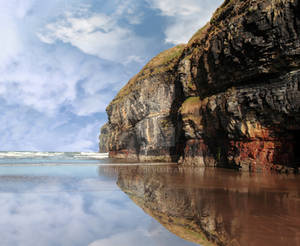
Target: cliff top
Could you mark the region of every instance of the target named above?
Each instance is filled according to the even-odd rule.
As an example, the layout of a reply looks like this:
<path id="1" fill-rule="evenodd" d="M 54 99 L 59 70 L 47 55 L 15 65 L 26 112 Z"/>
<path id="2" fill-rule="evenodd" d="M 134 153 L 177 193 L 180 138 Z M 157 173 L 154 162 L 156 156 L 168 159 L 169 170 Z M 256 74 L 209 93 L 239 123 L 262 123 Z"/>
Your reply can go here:
<path id="1" fill-rule="evenodd" d="M 160 53 L 144 66 L 141 71 L 137 74 L 131 79 L 129 81 L 119 92 L 117 95 L 110 104 L 114 104 L 118 102 L 124 97 L 131 93 L 132 91 L 140 89 L 139 88 L 139 86 L 137 82 L 147 78 L 151 76 L 169 71 L 171 71 L 177 63 L 177 62 L 181 55 L 185 47 L 185 44 L 181 44 L 164 51 Z"/>

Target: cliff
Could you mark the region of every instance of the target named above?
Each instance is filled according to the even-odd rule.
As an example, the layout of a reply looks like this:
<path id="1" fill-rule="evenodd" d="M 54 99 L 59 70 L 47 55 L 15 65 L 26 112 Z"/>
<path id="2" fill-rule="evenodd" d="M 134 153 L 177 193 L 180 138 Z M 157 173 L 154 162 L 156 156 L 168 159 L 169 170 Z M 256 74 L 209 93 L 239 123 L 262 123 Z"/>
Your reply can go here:
<path id="1" fill-rule="evenodd" d="M 181 90 L 176 82 L 176 65 L 185 45 L 180 45 L 163 52 L 153 59 L 134 77 L 127 84 L 117 95 L 107 108 L 107 112 L 109 119 L 109 126 L 111 130 L 108 139 L 108 145 L 111 158 L 112 157 L 144 161 L 170 161 L 177 158 L 176 144 L 180 136 L 180 129 L 177 123 L 177 113 L 181 104 L 182 100 Z"/>
<path id="2" fill-rule="evenodd" d="M 107 153 L 109 152 L 108 143 L 109 136 L 110 132 L 110 127 L 108 123 L 104 124 L 101 128 L 99 138 L 99 152 L 102 153 Z"/>
<path id="3" fill-rule="evenodd" d="M 300 4 L 298 0 L 226 0 L 221 7 L 217 9 L 209 23 L 199 30 L 186 45 L 177 46 L 160 54 L 147 64 L 138 75 L 129 81 L 107 108 L 110 130 L 108 141 L 108 146 L 111 157 L 131 158 L 141 161 L 178 161 L 184 165 L 218 166 L 241 168 L 245 170 L 264 170 L 293 171 L 299 169 L 300 155 L 298 149 L 300 145 L 300 36 Z"/>

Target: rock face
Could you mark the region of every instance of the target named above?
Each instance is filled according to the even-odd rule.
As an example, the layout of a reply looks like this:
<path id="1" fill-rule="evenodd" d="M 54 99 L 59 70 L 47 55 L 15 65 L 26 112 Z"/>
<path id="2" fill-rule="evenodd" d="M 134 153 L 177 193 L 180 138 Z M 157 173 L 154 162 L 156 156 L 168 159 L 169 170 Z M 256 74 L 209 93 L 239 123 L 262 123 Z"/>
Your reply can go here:
<path id="1" fill-rule="evenodd" d="M 197 89 L 194 94 L 195 98 L 188 98 L 183 104 L 181 110 L 185 133 L 187 139 L 182 161 L 191 164 L 237 166 L 246 169 L 268 169 L 273 168 L 275 164 L 291 165 L 299 159 L 297 152 L 299 133 L 299 118 L 300 96 L 298 85 L 300 76 L 300 47 L 299 36 L 300 32 L 299 1 L 285 1 L 227 1 L 217 10 L 209 24 L 192 38 L 184 52 L 184 56 L 180 63 L 181 80 L 184 87 L 190 79 Z M 186 97 L 191 94 L 184 89 Z"/>
<path id="2" fill-rule="evenodd" d="M 180 129 L 177 123 L 177 113 L 183 98 L 181 94 L 181 90 L 176 83 L 176 66 L 184 47 L 182 44 L 160 54 L 149 62 L 142 70 L 142 71 L 129 81 L 127 85 L 120 91 L 116 97 L 107 108 L 107 112 L 109 119 L 110 132 L 108 140 L 108 144 L 111 158 L 112 157 L 143 161 L 170 161 L 177 158 L 176 144 L 180 136 Z"/>
<path id="3" fill-rule="evenodd" d="M 162 160 L 176 160 L 180 157 L 179 162 L 186 165 L 221 166 L 240 168 L 247 170 L 266 170 L 275 169 L 281 171 L 298 170 L 300 159 L 300 89 L 300 0 L 226 0 L 220 8 L 216 10 L 210 22 L 196 33 L 187 45 L 173 48 L 155 58 L 135 77 L 126 85 L 108 107 L 109 124 L 112 130 L 108 142 L 111 157 L 133 157 L 142 161 L 157 159 Z M 168 60 L 166 62 L 152 62 L 156 60 Z M 161 55 L 169 58 L 161 59 Z"/>
<path id="4" fill-rule="evenodd" d="M 110 127 L 109 124 L 106 123 L 106 124 L 102 126 L 100 131 L 101 133 L 99 137 L 99 152 L 102 153 L 107 153 L 109 152 L 108 143 L 109 135 L 110 131 Z"/>

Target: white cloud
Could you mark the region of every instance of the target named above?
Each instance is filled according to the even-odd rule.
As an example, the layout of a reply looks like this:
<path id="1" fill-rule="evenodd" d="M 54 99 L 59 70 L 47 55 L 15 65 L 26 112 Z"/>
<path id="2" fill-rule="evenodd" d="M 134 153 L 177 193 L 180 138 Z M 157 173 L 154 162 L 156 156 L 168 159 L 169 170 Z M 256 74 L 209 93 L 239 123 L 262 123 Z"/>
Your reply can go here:
<path id="1" fill-rule="evenodd" d="M 22 37 L 20 34 L 20 30 L 17 22 L 23 21 L 23 20 L 31 9 L 35 1 L 36 0 L 11 0 L 9 1 L 0 1 L 0 30 L 1 34 L 0 45 L 1 49 L 0 58 L 0 66 L 2 66 L 10 63 L 13 58 L 20 54 L 24 47 L 22 43 Z"/>
<path id="2" fill-rule="evenodd" d="M 98 94 L 90 95 L 80 100 L 78 100 L 73 104 L 74 108 L 73 112 L 80 116 L 85 116 L 90 115 L 94 113 L 101 112 L 105 112 L 105 110 L 111 99 L 111 93 L 109 93 L 107 97 L 103 94 Z"/>
<path id="3" fill-rule="evenodd" d="M 2 49 L 0 56 L 0 96 L 9 104 L 13 104 L 30 106 L 37 110 L 52 114 L 57 110 L 58 106 L 67 100 L 73 100 L 75 97 L 75 85 L 79 76 L 74 74 L 75 70 L 71 71 L 70 66 L 63 64 L 63 62 L 73 63 L 66 58 L 57 59 L 57 54 L 50 54 L 32 43 L 28 43 L 22 32 L 24 28 L 23 21 L 33 5 L 34 1 L 22 0 L 14 0 L 12 1 L 2 1 L 0 4 L 0 19 L 0 26 L 1 34 L 0 45 Z"/>
<path id="4" fill-rule="evenodd" d="M 197 0 L 187 0 L 183 2 L 184 1 L 174 0 L 164 0 L 160 1 L 156 0 L 151 1 L 154 7 L 160 9 L 163 15 L 170 16 L 178 16 L 176 15 L 187 16 L 194 15 L 195 13 L 199 13 L 202 11 L 202 7 L 200 6 L 200 2 Z"/>
<path id="5" fill-rule="evenodd" d="M 23 54 L 13 58 L 9 65 L 0 67 L 0 82 L 3 89 L 1 95 L 10 105 L 19 104 L 29 106 L 41 112 L 48 114 L 54 114 L 56 111 L 64 102 L 74 100 L 76 97 L 76 84 L 82 75 L 76 70 L 77 68 L 76 63 L 66 56 L 57 61 L 54 56 L 44 54 L 41 52 L 36 53 L 35 49 L 31 54 L 23 53 Z M 64 65 L 65 63 L 69 65 Z"/>
<path id="6" fill-rule="evenodd" d="M 213 12 L 224 0 L 188 0 L 184 1 L 180 0 L 147 0 L 151 7 L 160 11 L 162 15 L 168 17 L 169 24 L 165 31 L 166 39 L 165 37 L 165 42 L 175 44 L 186 43 L 198 29 L 205 25 L 209 20 Z"/>
<path id="7" fill-rule="evenodd" d="M 77 48 L 86 54 L 98 56 L 100 58 L 117 62 L 124 63 L 128 62 L 128 57 L 129 55 L 134 62 L 139 62 L 143 59 L 139 56 L 143 48 L 143 40 L 135 35 L 129 28 L 121 27 L 118 23 L 118 15 L 124 12 L 124 10 L 117 9 L 117 14 L 115 14 L 111 17 L 107 15 L 99 13 L 84 12 L 81 10 L 79 15 L 77 11 L 73 12 L 66 12 L 63 18 L 55 22 L 48 24 L 43 31 L 36 34 L 42 42 L 49 44 L 53 44 L 58 41 L 68 43 Z"/>
<path id="8" fill-rule="evenodd" d="M 69 135 L 70 139 L 67 139 L 65 135 L 64 137 L 64 141 L 61 141 L 60 145 L 63 145 L 58 148 L 63 150 L 66 151 L 75 151 L 73 150 L 84 152 L 95 152 L 95 145 L 98 141 L 98 136 L 100 132 L 99 128 L 104 124 L 104 121 L 95 121 L 92 123 L 88 124 L 84 127 L 80 129 L 73 135 L 71 134 Z M 66 143 L 67 141 L 67 144 L 63 144 Z"/>
<path id="9" fill-rule="evenodd" d="M 114 16 L 117 18 L 121 17 L 126 19 L 130 24 L 134 25 L 141 24 L 142 22 L 143 16 L 144 14 L 138 7 L 139 2 L 130 0 L 120 0 L 115 4 L 117 7 L 115 13 L 114 11 Z"/>
<path id="10" fill-rule="evenodd" d="M 117 20 L 124 14 L 129 15 L 125 8 L 116 12 L 116 19 L 99 12 L 91 13 L 90 5 L 77 4 L 81 1 L 69 1 L 69 5 L 63 6 L 62 1 L 56 0 L 45 3 L 33 0 L 0 1 L 0 28 L 1 34 L 0 45 L 2 49 L 0 56 L 0 106 L 1 110 L 0 127 L 1 136 L 0 141 L 1 150 L 31 150 L 74 151 L 97 151 L 99 129 L 106 119 L 104 112 L 107 105 L 117 91 L 132 75 L 132 68 L 136 62 L 142 62 L 140 50 L 141 45 L 130 41 L 136 37 L 131 35 L 131 31 L 118 25 Z M 58 40 L 68 43 L 72 42 L 85 52 L 68 45 L 62 45 Z M 36 35 L 45 25 L 48 36 L 40 34 L 38 39 Z M 104 60 L 98 58 L 102 53 L 102 58 L 115 59 L 115 62 Z M 95 55 L 90 57 L 87 53 Z M 128 50 L 123 47 L 127 45 Z M 52 36 L 51 31 L 55 32 Z M 54 37 L 57 33 L 58 37 Z"/>
<path id="11" fill-rule="evenodd" d="M 7 14 L 8 14 L 13 17 L 17 17 L 19 19 L 23 19 L 28 13 L 31 9 L 33 5 L 36 0 L 12 0 L 8 1 L 1 1 L 0 4 L 0 11 L 1 9 L 0 15 Z"/>
<path id="12" fill-rule="evenodd" d="M 26 16 L 32 7 L 36 0 L 13 0 L 9 2 L 11 2 L 12 6 L 13 7 L 17 18 L 22 19 Z"/>
<path id="13" fill-rule="evenodd" d="M 105 117 L 102 119 L 97 119 L 96 117 L 92 117 L 87 120 L 83 117 L 75 116 L 63 113 L 57 114 L 51 117 L 48 117 L 41 113 L 36 112 L 25 106 L 14 107 L 5 105 L 1 101 L 0 133 L 1 131 L 0 145 L 2 151 L 15 151 L 19 150 L 44 151 L 98 151 L 98 138 L 100 131 L 100 127 L 105 123 Z"/>
<path id="14" fill-rule="evenodd" d="M 1 33 L 0 44 L 1 49 L 0 56 L 0 66 L 3 65 L 8 64 L 14 56 L 15 57 L 22 49 L 22 44 L 20 41 L 20 37 L 17 30 L 17 26 L 10 14 L 6 12 L 3 13 L 1 9 L 0 10 L 0 29 Z"/>
<path id="15" fill-rule="evenodd" d="M 69 0 L 65 1 L 57 0 L 46 1 L 30 0 L 12 0 L 8 1 L 0 1 L 0 30 L 1 34 L 0 45 L 1 49 L 0 58 L 0 107 L 1 111 L 0 126 L 1 137 L 0 142 L 1 150 L 80 150 L 97 150 L 97 140 L 99 128 L 106 118 L 104 112 L 107 105 L 120 88 L 135 73 L 146 63 L 145 57 L 152 56 L 151 52 L 163 49 L 164 44 L 158 41 L 153 45 L 150 40 L 160 40 L 156 36 L 151 39 L 147 33 L 147 29 L 142 28 L 150 23 L 143 23 L 144 13 L 149 18 L 143 2 L 128 0 L 120 0 L 106 1 L 104 5 L 99 8 L 98 2 L 93 0 Z M 210 6 L 218 0 L 211 1 L 207 0 L 201 2 L 196 0 L 179 1 L 161 0 L 146 0 L 166 18 L 168 25 L 166 31 L 166 41 L 174 43 L 181 42 L 192 36 L 193 28 L 197 30 L 200 21 L 206 11 L 203 4 Z M 144 35 L 148 38 L 143 38 L 134 33 Z M 100 114 L 102 118 L 97 124 L 98 118 Z"/>
<path id="16" fill-rule="evenodd" d="M 117 85 L 128 79 L 124 72 L 124 66 L 116 64 L 107 65 L 97 59 L 87 59 L 84 55 L 69 49 L 53 48 L 51 54 L 40 47 L 34 47 L 29 46 L 26 51 L 21 52 L 18 56 L 11 57 L 8 64 L 0 64 L 0 98 L 4 99 L 8 105 L 21 105 L 30 107 L 47 115 L 54 115 L 59 111 L 62 106 L 74 106 L 74 113 L 80 115 L 88 115 L 100 112 L 104 112 L 107 105 L 116 92 L 113 88 L 118 87 Z M 80 83 L 81 87 L 77 87 Z"/>

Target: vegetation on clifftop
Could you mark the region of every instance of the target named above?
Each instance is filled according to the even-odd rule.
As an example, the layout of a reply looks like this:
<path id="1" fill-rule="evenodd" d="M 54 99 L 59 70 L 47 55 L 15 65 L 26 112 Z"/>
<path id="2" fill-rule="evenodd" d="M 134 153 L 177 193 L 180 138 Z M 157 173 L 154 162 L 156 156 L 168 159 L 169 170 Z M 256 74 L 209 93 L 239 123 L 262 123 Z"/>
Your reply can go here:
<path id="1" fill-rule="evenodd" d="M 211 25 L 210 26 L 210 22 L 207 22 L 204 26 L 197 31 L 188 42 L 189 43 L 191 43 L 197 40 L 199 40 L 203 39 L 203 36 L 206 35 L 208 30 Z"/>
<path id="2" fill-rule="evenodd" d="M 111 103 L 112 104 L 119 102 L 122 98 L 126 96 L 135 90 L 139 89 L 138 83 L 137 82 L 141 80 L 145 79 L 151 76 L 169 71 L 171 71 L 177 63 L 185 47 L 185 44 L 181 44 L 162 52 L 155 57 L 143 67 L 143 69 L 136 75 L 121 89 L 117 95 L 113 100 Z"/>
<path id="3" fill-rule="evenodd" d="M 227 0 L 214 13 L 210 22 L 196 32 L 187 45 L 180 45 L 161 53 L 150 61 L 119 93 L 107 108 L 110 124 L 118 129 L 113 129 L 114 137 L 110 143 L 117 156 L 119 152 L 130 151 L 140 158 L 150 160 L 162 155 L 180 157 L 180 163 L 189 165 L 233 167 L 245 170 L 277 170 L 278 165 L 285 166 L 295 172 L 299 172 L 300 155 L 295 152 L 299 146 L 300 140 L 299 114 L 300 102 L 299 82 L 300 76 L 299 63 L 300 7 L 299 0 Z"/>

